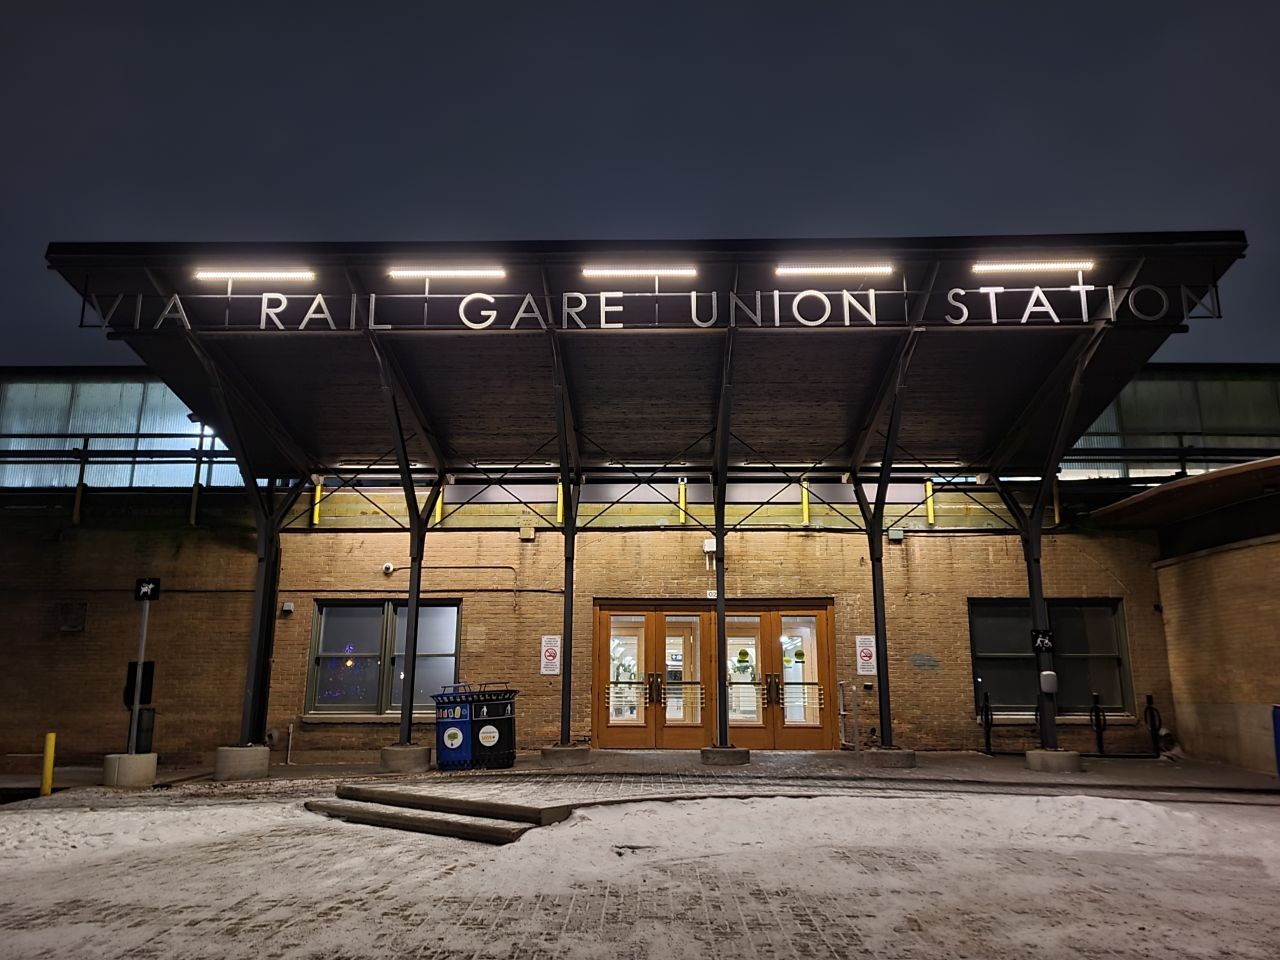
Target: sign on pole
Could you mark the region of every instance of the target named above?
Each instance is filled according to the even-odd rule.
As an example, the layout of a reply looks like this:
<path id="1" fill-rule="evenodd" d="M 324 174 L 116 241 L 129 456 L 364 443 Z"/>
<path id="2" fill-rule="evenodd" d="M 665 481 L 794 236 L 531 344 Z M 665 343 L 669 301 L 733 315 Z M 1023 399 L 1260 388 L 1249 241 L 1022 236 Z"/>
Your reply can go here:
<path id="1" fill-rule="evenodd" d="M 541 639 L 540 673 L 544 675 L 559 675 L 561 671 L 561 635 L 543 635 Z"/>
<path id="2" fill-rule="evenodd" d="M 856 641 L 857 675 L 876 675 L 877 671 L 876 660 L 875 637 L 871 635 L 858 635 Z"/>
<path id="3" fill-rule="evenodd" d="M 128 754 L 136 754 L 139 717 L 141 702 L 143 670 L 144 665 L 150 602 L 158 597 L 160 592 L 160 578 L 136 578 L 134 592 L 135 600 L 143 603 L 137 659 L 137 673 L 134 685 L 132 709 L 129 732 Z"/>

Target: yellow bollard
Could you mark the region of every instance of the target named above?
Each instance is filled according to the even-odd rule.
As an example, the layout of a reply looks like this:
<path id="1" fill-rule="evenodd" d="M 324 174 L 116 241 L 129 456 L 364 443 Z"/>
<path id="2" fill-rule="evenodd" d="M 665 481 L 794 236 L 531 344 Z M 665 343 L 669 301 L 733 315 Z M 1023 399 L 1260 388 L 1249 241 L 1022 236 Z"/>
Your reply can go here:
<path id="1" fill-rule="evenodd" d="M 49 796 L 52 791 L 54 768 L 54 760 L 56 736 L 55 732 L 48 732 L 45 736 L 43 758 L 42 776 L 40 790 L 40 796 Z"/>

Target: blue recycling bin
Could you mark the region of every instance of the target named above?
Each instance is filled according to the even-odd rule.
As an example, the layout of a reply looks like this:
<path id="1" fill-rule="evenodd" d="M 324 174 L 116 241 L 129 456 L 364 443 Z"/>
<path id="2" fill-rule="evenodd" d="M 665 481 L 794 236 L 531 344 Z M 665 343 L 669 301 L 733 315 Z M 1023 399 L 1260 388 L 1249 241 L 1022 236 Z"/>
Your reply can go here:
<path id="1" fill-rule="evenodd" d="M 472 706 L 471 699 L 474 691 L 472 685 L 463 683 L 443 686 L 441 693 L 432 695 L 436 708 L 436 733 L 437 767 L 442 770 L 462 770 L 471 769 L 473 763 L 472 744 Z"/>

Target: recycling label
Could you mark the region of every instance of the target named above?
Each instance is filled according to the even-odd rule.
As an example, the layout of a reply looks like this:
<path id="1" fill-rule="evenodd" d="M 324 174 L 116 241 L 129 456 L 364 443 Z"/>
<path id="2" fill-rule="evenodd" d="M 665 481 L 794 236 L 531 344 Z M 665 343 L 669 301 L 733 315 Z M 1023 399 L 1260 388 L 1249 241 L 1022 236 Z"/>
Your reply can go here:
<path id="1" fill-rule="evenodd" d="M 478 733 L 478 739 L 481 745 L 488 747 L 493 747 L 499 742 L 499 732 L 497 728 L 491 725 L 486 725 L 481 727 Z"/>
<path id="2" fill-rule="evenodd" d="M 445 746 L 450 749 L 456 749 L 460 747 L 464 740 L 464 735 L 460 728 L 454 726 L 450 726 L 444 731 L 442 739 Z"/>

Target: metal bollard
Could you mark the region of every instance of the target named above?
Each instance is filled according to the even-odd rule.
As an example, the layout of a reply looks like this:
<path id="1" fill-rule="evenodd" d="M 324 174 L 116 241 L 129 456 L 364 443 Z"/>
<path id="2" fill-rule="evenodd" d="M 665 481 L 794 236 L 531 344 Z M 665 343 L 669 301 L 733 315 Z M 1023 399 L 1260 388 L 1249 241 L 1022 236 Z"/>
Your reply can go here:
<path id="1" fill-rule="evenodd" d="M 56 733 L 50 732 L 45 734 L 40 796 L 51 796 L 53 782 Z"/>
<path id="2" fill-rule="evenodd" d="M 1146 694 L 1146 705 L 1143 712 L 1143 720 L 1148 726 L 1151 738 L 1151 751 L 1153 756 L 1159 757 L 1161 753 L 1159 739 L 1159 732 L 1162 727 L 1162 718 L 1159 710 L 1155 707 L 1153 694 Z"/>
<path id="3" fill-rule="evenodd" d="M 1100 757 L 1105 755 L 1104 734 L 1108 724 L 1106 714 L 1100 703 L 1100 695 L 1095 692 L 1092 696 L 1092 706 L 1090 712 L 1090 723 L 1095 733 L 1096 751 Z"/>

